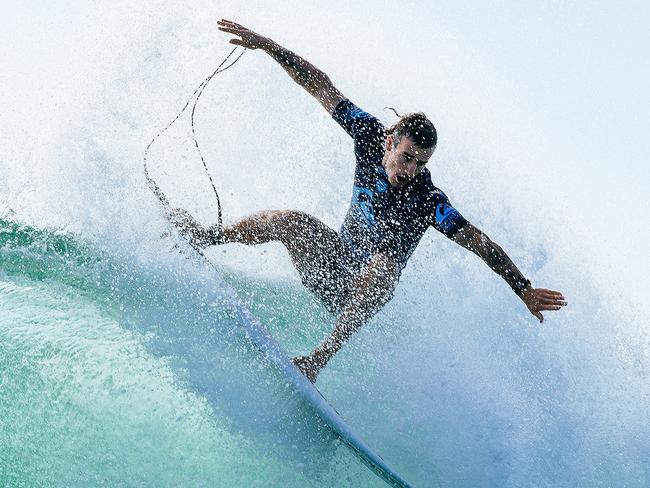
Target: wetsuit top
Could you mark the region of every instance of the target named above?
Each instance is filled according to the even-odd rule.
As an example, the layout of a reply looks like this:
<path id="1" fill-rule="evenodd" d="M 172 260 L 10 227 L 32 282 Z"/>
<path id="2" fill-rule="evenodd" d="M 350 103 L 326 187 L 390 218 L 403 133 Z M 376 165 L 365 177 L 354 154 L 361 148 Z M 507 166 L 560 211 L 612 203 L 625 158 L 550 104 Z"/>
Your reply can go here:
<path id="1" fill-rule="evenodd" d="M 350 207 L 340 230 L 340 236 L 350 257 L 350 264 L 356 268 L 361 268 L 378 252 L 383 252 L 393 257 L 397 262 L 401 272 L 427 228 L 431 226 L 450 238 L 468 221 L 452 206 L 444 193 L 433 185 L 430 172 L 426 168 L 403 188 L 393 187 L 388 181 L 386 172 L 382 165 L 386 132 L 385 128 L 378 119 L 362 110 L 348 100 L 342 100 L 332 112 L 332 116 L 346 131 L 353 138 L 356 163 L 353 192 Z"/>

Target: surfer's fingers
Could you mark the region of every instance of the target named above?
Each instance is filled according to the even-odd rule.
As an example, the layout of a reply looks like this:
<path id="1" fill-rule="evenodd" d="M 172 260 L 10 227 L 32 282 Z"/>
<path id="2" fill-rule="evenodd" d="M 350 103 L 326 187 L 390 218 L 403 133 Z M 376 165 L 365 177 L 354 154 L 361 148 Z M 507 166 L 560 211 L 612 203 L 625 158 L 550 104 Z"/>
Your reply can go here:
<path id="1" fill-rule="evenodd" d="M 218 22 L 217 24 L 219 29 L 221 30 L 228 31 L 246 31 L 249 30 L 240 25 L 232 23 L 226 22 Z"/>
<path id="2" fill-rule="evenodd" d="M 539 288 L 541 289 L 537 289 L 539 292 L 545 295 L 554 296 L 561 297 L 559 298 L 564 298 L 562 293 L 554 290 Z"/>
<path id="3" fill-rule="evenodd" d="M 231 21 L 223 18 L 216 22 L 220 25 L 236 27 L 243 28 L 243 26 L 233 21 Z"/>
<path id="4" fill-rule="evenodd" d="M 557 293 L 551 293 L 547 291 L 539 291 L 537 294 L 537 298 L 540 300 L 561 301 L 566 301 L 565 297 L 561 294 Z"/>
<path id="5" fill-rule="evenodd" d="M 229 33 L 240 35 L 241 35 L 253 32 L 242 26 L 235 24 L 236 25 L 224 24 L 219 24 L 219 30 Z"/>
<path id="6" fill-rule="evenodd" d="M 563 307 L 559 305 L 540 305 L 538 308 L 539 311 L 556 311 L 561 309 Z"/>
<path id="7" fill-rule="evenodd" d="M 542 299 L 538 302 L 542 305 L 554 305 L 563 306 L 567 305 L 567 302 L 563 300 L 557 299 L 553 298 L 555 299 Z"/>
<path id="8" fill-rule="evenodd" d="M 228 42 L 231 44 L 239 46 L 248 47 L 249 45 L 250 44 L 243 41 L 240 39 L 232 39 Z"/>
<path id="9" fill-rule="evenodd" d="M 219 26 L 219 30 L 224 32 L 229 33 L 236 35 L 240 35 L 244 32 L 242 29 L 231 27 L 223 26 Z"/>

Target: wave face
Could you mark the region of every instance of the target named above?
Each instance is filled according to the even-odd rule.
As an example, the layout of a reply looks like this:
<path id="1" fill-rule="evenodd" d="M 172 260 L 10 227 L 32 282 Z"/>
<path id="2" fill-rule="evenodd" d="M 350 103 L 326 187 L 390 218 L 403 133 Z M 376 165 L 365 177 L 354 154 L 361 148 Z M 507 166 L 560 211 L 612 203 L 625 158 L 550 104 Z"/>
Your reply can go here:
<path id="1" fill-rule="evenodd" d="M 3 396 L 2 419 L 3 486 L 84 486 L 93 481 L 115 485 L 144 485 L 250 486 L 254 484 L 328 486 L 343 476 L 356 484 L 376 484 L 370 472 L 358 465 L 259 351 L 251 347 L 241 327 L 232 319 L 235 299 L 217 273 L 204 273 L 199 281 L 184 276 L 184 270 L 202 265 L 187 259 L 173 266 L 152 266 L 124 257 L 117 259 L 66 236 L 0 221 L 2 280 L 0 297 L 3 313 L 0 325 Z"/>
<path id="2" fill-rule="evenodd" d="M 290 1 L 268 5 L 225 3 L 217 14 L 212 3 L 113 2 L 111 8 L 79 3 L 36 12 L 21 2 L 7 2 L 3 49 L 0 151 L 0 486 L 382 486 L 314 417 L 271 365 L 253 348 L 231 316 L 237 294 L 291 354 L 306 353 L 331 328 L 333 320 L 300 285 L 286 253 L 275 244 L 251 248 L 229 245 L 207 251 L 216 270 L 190 258 L 161 217 L 157 202 L 144 186 L 141 162 L 143 148 L 230 50 L 213 23 L 217 15 L 248 23 L 316 63 L 353 101 L 390 124 L 389 105 L 401 111 L 422 110 L 433 116 L 442 139 L 430 166 L 434 179 L 466 217 L 497 241 L 535 284 L 564 291 L 571 305 L 538 325 L 504 283 L 473 256 L 433 232 L 427 234 L 405 270 L 393 300 L 345 346 L 319 378 L 318 387 L 358 434 L 415 486 L 500 486 L 504 487 L 647 486 L 649 481 L 650 350 L 648 292 L 647 173 L 634 171 L 636 127 L 623 134 L 585 115 L 590 91 L 555 69 L 569 68 L 619 98 L 647 90 L 611 90 L 618 81 L 590 76 L 602 62 L 577 52 L 567 33 L 610 26 L 609 19 L 583 19 L 581 13 L 560 6 L 540 12 L 504 6 L 493 12 L 448 6 L 440 11 L 416 2 L 406 8 L 336 2 L 304 12 Z M 263 54 L 249 51 L 236 66 L 212 80 L 196 110 L 197 137 L 221 195 L 226 223 L 266 208 L 300 208 L 337 229 L 348 207 L 353 169 L 352 144 L 327 115 Z M 215 201 L 189 135 L 189 120 L 184 116 L 152 149 L 149 170 L 172 200 L 208 224 L 215 221 Z M 553 97 L 535 75 L 518 72 L 515 62 L 524 51 L 551 74 Z M 621 103 L 606 101 L 612 120 L 619 120 L 632 99 L 620 98 Z M 632 43 L 637 22 L 612 12 L 629 30 L 617 40 Z M 596 39 L 593 52 L 616 59 L 612 46 Z M 613 171 L 611 147 L 624 148 L 620 164 Z M 507 31 L 526 48 L 514 49 L 512 39 L 485 35 Z M 559 66 L 550 53 L 563 52 Z"/>

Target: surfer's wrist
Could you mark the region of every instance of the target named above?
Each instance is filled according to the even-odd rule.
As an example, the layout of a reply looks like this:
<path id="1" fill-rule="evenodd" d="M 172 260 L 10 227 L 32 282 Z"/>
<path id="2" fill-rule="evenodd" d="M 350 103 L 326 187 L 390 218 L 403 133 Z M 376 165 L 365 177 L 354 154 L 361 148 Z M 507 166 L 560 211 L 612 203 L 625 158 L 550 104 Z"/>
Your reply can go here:
<path id="1" fill-rule="evenodd" d="M 260 40 L 260 48 L 268 54 L 272 55 L 272 54 L 277 52 L 283 49 L 283 47 L 268 37 L 264 37 L 264 38 Z"/>
<path id="2" fill-rule="evenodd" d="M 511 286 L 514 292 L 522 299 L 525 292 L 532 287 L 531 281 L 525 278 L 521 277 L 521 278 L 515 281 Z"/>
<path id="3" fill-rule="evenodd" d="M 207 245 L 217 245 L 225 243 L 223 228 L 219 224 L 215 224 L 211 226 L 206 230 L 206 237 L 209 244 Z"/>

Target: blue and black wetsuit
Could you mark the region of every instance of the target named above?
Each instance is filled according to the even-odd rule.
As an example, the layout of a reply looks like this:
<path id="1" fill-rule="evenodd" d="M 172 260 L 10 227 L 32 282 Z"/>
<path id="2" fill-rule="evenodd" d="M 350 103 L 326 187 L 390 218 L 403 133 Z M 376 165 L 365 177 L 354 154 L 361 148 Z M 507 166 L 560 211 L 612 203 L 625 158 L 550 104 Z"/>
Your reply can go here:
<path id="1" fill-rule="evenodd" d="M 342 248 L 335 264 L 330 262 L 326 274 L 332 278 L 329 283 L 307 284 L 332 309 L 340 309 L 340 304 L 332 303 L 344 298 L 348 292 L 350 279 L 364 268 L 376 253 L 382 252 L 394 258 L 398 264 L 401 272 L 426 230 L 431 226 L 449 238 L 468 222 L 450 203 L 445 194 L 432 183 L 431 174 L 426 168 L 403 188 L 391 187 L 382 164 L 386 135 L 386 130 L 379 120 L 361 109 L 348 100 L 342 100 L 331 115 L 346 131 L 353 138 L 356 163 L 353 192 L 350 207 L 339 232 Z M 332 293 L 331 286 L 336 287 L 336 293 Z M 333 299 L 332 295 L 338 296 L 339 300 Z"/>

